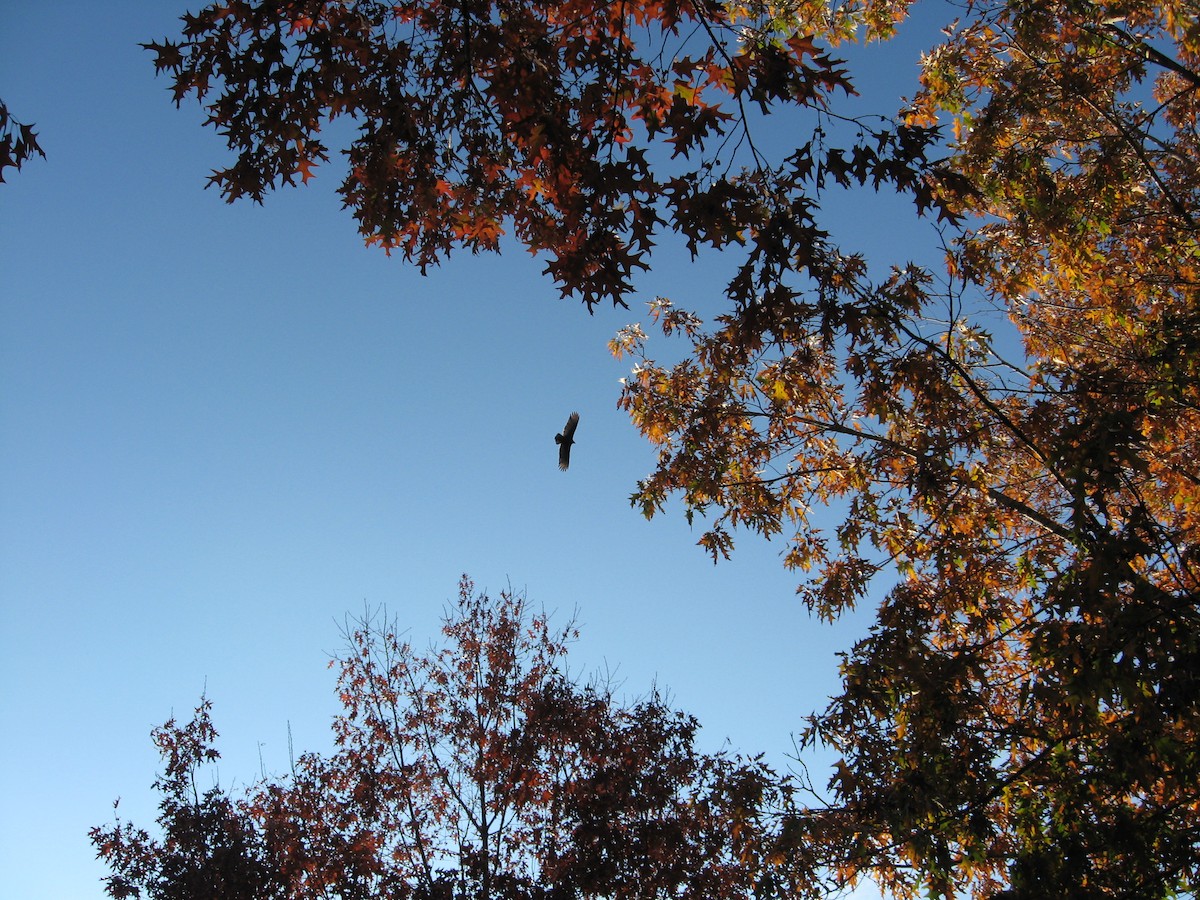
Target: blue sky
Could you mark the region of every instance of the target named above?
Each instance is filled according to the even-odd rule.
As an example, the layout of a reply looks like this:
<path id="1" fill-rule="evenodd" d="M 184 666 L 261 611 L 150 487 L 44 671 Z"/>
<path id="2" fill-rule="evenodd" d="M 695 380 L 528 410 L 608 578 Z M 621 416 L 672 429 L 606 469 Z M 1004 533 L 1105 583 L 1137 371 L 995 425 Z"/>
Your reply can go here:
<path id="1" fill-rule="evenodd" d="M 214 702 L 226 785 L 287 767 L 289 726 L 297 752 L 327 748 L 334 674 L 325 667 L 345 616 L 383 604 L 424 644 L 464 571 L 490 592 L 511 585 L 565 616 L 576 610 L 584 636 L 571 658 L 582 671 L 608 666 L 633 696 L 655 681 L 703 723 L 706 750 L 729 745 L 781 761 L 803 719 L 836 688 L 836 654 L 866 627 L 862 615 L 829 627 L 809 617 L 793 596 L 797 576 L 782 570 L 778 547 L 742 535 L 733 561 L 713 567 L 679 514 L 646 522 L 626 499 L 654 458 L 615 403 L 626 366 L 607 355 L 606 342 L 621 325 L 645 319 L 645 301 L 664 293 L 684 306 L 712 305 L 714 273 L 667 246 L 629 310 L 586 309 L 565 300 L 515 244 L 499 257 L 459 256 L 424 278 L 402 261 L 363 247 L 337 198 L 337 158 L 308 187 L 229 207 L 202 185 L 225 151 L 193 105 L 177 112 L 140 42 L 175 34 L 183 3 L 131 0 L 103 7 L 71 2 L 5 3 L 0 23 L 0 94 L 18 120 L 35 122 L 49 159 L 32 161 L 0 187 L 0 759 L 0 894 L 23 900 L 101 897 L 101 868 L 86 837 L 89 826 L 109 821 L 114 798 L 133 822 L 152 823 L 157 762 L 148 731 L 173 713 L 186 717 L 204 690 Z M 829 213 L 872 250 L 925 246 L 906 215 L 898 228 L 888 202 L 860 198 Z M 917 70 L 909 45 L 875 67 L 884 91 L 911 91 Z M 558 472 L 553 436 L 573 409 L 582 415 L 571 470 Z"/>

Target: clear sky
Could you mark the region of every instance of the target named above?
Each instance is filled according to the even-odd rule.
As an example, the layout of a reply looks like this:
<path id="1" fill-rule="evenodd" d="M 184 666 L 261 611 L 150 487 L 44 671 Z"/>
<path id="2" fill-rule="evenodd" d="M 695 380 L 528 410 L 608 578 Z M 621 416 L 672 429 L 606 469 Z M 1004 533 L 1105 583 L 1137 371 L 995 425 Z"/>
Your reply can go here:
<path id="1" fill-rule="evenodd" d="M 666 248 L 630 310 L 586 309 L 565 300 L 515 244 L 501 258 L 460 256 L 424 278 L 400 260 L 364 247 L 333 190 L 341 179 L 336 157 L 308 187 L 229 207 L 202 184 L 226 152 L 194 104 L 177 111 L 140 42 L 175 34 L 184 3 L 165 0 L 0 4 L 0 94 L 18 120 L 35 122 L 46 153 L 0 185 L 0 871 L 0 896 L 17 900 L 99 898 L 104 873 L 87 839 L 88 827 L 109 821 L 113 799 L 136 824 L 153 823 L 157 759 L 148 732 L 173 713 L 186 718 L 204 690 L 214 702 L 225 785 L 287 768 L 289 726 L 297 752 L 328 748 L 334 677 L 326 666 L 345 616 L 383 604 L 424 644 L 464 571 L 493 593 L 510 584 L 564 617 L 575 610 L 584 635 L 571 660 L 583 671 L 608 666 L 634 697 L 656 681 L 703 723 L 705 750 L 729 746 L 782 761 L 803 718 L 836 688 L 836 654 L 866 627 L 862 616 L 828 627 L 809 617 L 793 595 L 797 577 L 782 570 L 777 546 L 743 534 L 732 562 L 713 567 L 678 513 L 646 522 L 627 502 L 637 478 L 651 471 L 653 452 L 615 405 L 626 364 L 612 360 L 604 345 L 621 325 L 645 319 L 645 301 L 664 293 L 684 307 L 714 304 L 713 273 Z M 911 227 L 857 205 L 829 213 L 857 230 L 867 250 L 909 240 Z M 911 93 L 917 71 L 911 45 L 874 68 L 886 90 Z M 558 471 L 553 436 L 573 409 L 581 416 L 570 472 Z"/>

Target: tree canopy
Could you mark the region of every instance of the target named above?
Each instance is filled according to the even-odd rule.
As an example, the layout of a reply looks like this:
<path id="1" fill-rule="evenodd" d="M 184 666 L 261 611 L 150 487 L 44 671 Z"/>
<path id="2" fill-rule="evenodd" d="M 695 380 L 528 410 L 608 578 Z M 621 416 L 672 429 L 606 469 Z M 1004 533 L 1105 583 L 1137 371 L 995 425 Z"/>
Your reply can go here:
<path id="1" fill-rule="evenodd" d="M 915 123 L 875 129 L 851 152 L 809 141 L 773 167 L 754 142 L 750 112 L 784 106 L 823 111 L 837 93 L 854 92 L 846 70 L 796 23 L 786 34 L 776 32 L 788 14 L 659 0 L 441 3 L 423 2 L 272 2 L 213 4 L 184 18 L 182 41 L 148 42 L 157 70 L 172 75 L 175 102 L 195 94 L 237 158 L 209 179 L 229 201 L 245 196 L 257 201 L 278 185 L 307 182 L 330 155 L 321 129 L 342 116 L 354 123 L 354 136 L 344 151 L 349 169 L 339 190 L 366 240 L 426 267 L 457 247 L 494 251 L 505 231 L 547 260 L 546 269 L 566 295 L 624 303 L 636 271 L 647 268 L 656 233 L 667 227 L 685 236 L 691 248 L 747 244 L 752 248 L 750 270 L 768 274 L 793 267 L 798 250 L 821 241 L 809 187 L 826 179 L 895 183 L 914 192 L 920 204 L 939 203 L 924 156 L 935 130 Z"/>
<path id="2" fill-rule="evenodd" d="M 1200 527 L 1197 228 L 1197 29 L 1180 8 L 1060 4 L 980 4 L 924 62 L 924 90 L 907 113 L 910 122 L 951 117 L 950 165 L 969 185 L 952 208 L 965 222 L 947 251 L 948 276 L 904 265 L 876 285 L 858 272 L 785 302 L 739 308 L 710 328 L 664 301 L 655 308 L 664 332 L 681 331 L 692 344 L 683 364 L 656 366 L 639 329 L 628 330 L 613 345 L 638 361 L 621 401 L 644 434 L 661 448 L 658 466 L 633 497 L 650 516 L 680 492 L 690 513 L 715 511 L 703 541 L 716 558 L 730 551 L 732 525 L 787 538 L 786 565 L 815 574 L 800 591 L 826 617 L 886 590 L 873 631 L 844 660 L 844 693 L 810 723 L 809 741 L 828 743 L 846 755 L 835 785 L 843 806 L 830 821 L 848 841 L 845 852 L 905 894 L 923 885 L 943 895 L 969 888 L 977 895 L 1163 896 L 1200 878 L 1199 681 Z M 1007 355 L 979 320 L 993 309 L 1007 314 L 1023 344 Z M 847 512 L 831 535 L 815 529 L 811 512 L 837 500 Z"/>
<path id="3" fill-rule="evenodd" d="M 364 898 L 369 897 L 549 900 L 553 898 L 783 897 L 815 896 L 816 879 L 799 855 L 785 852 L 797 831 L 793 786 L 758 760 L 702 752 L 696 748 L 697 721 L 669 707 L 657 693 L 623 705 L 605 684 L 575 682 L 563 673 L 573 626 L 555 628 L 522 597 L 507 591 L 492 599 L 463 578 L 458 599 L 444 619 L 443 644 L 422 654 L 398 637 L 391 622 L 369 615 L 348 631 L 346 651 L 336 660 L 341 713 L 334 721 L 335 753 L 301 755 L 288 776 L 265 778 L 235 799 L 217 785 L 200 793 L 197 776 L 218 757 L 209 701 L 204 699 L 187 725 L 171 720 L 153 733 L 165 766 L 155 786 L 161 794 L 158 838 L 121 820 L 91 831 L 99 854 L 113 871 L 105 886 L 113 898 Z"/>
<path id="4" fill-rule="evenodd" d="M 1200 882 L 1200 352 L 1200 246 L 1197 242 L 1200 30 L 1192 3 L 984 0 L 947 6 L 947 31 L 921 60 L 921 90 L 901 109 L 839 129 L 838 99 L 855 91 L 854 75 L 833 55 L 843 41 L 886 39 L 905 24 L 907 0 L 761 3 L 430 0 L 399 3 L 261 2 L 215 3 L 184 19 L 182 40 L 147 44 L 170 76 L 177 103 L 194 94 L 237 157 L 211 179 L 230 200 L 310 177 L 329 157 L 320 128 L 343 115 L 354 125 L 341 192 L 367 240 L 428 266 L 455 248 L 495 250 L 503 230 L 543 257 L 564 295 L 625 303 L 661 232 L 678 233 L 695 254 L 713 248 L 740 253 L 723 314 L 710 323 L 665 298 L 652 305 L 660 329 L 687 342 L 682 363 L 659 365 L 640 326 L 622 331 L 611 347 L 636 363 L 619 401 L 661 455 L 632 500 L 650 517 L 678 495 L 715 561 L 731 552 L 737 527 L 785 541 L 784 564 L 805 574 L 800 596 L 825 618 L 864 602 L 879 603 L 874 631 L 845 656 L 843 692 L 810 721 L 806 739 L 841 752 L 833 807 L 809 821 L 808 850 L 847 875 L 868 871 L 900 895 L 1166 896 Z M 819 224 L 820 205 L 835 184 L 897 191 L 941 225 L 943 267 L 865 258 Z M 844 509 L 841 524 L 822 531 L 815 510 Z M 770 130 L 793 137 L 773 156 L 760 136 Z M 1016 337 L 1003 340 L 985 325 L 997 313 Z"/>

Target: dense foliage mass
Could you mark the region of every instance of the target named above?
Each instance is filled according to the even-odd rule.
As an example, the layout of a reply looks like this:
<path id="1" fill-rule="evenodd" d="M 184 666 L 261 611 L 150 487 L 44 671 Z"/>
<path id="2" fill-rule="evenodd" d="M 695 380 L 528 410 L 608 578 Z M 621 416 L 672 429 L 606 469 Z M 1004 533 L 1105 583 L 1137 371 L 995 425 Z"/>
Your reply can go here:
<path id="1" fill-rule="evenodd" d="M 746 109 L 790 105 L 823 108 L 834 93 L 853 91 L 847 73 L 811 39 L 798 32 L 779 38 L 759 28 L 745 42 L 746 23 L 711 0 L 702 4 L 644 0 L 471 3 L 273 2 L 214 4 L 184 19 L 183 41 L 150 43 L 158 70 L 172 73 L 176 102 L 195 93 L 237 157 L 210 178 L 227 199 L 262 198 L 272 187 L 309 180 L 329 156 L 320 131 L 329 121 L 346 116 L 358 127 L 345 152 L 349 170 L 339 190 L 367 240 L 427 267 L 456 247 L 493 251 L 505 230 L 548 260 L 546 270 L 567 294 L 579 295 L 589 306 L 605 298 L 623 303 L 635 271 L 646 268 L 656 232 L 666 226 L 686 236 L 692 248 L 752 241 L 758 269 L 791 269 L 796 251 L 819 237 L 803 187 L 816 179 L 888 181 L 915 191 L 922 205 L 936 202 L 921 165 L 935 132 L 915 123 L 877 130 L 848 153 L 816 142 L 797 148 L 780 168 L 768 171 L 751 133 Z M 748 171 L 736 167 L 743 156 L 757 164 Z"/>
<path id="2" fill-rule="evenodd" d="M 161 794 L 158 839 L 122 820 L 92 830 L 92 841 L 114 874 L 106 880 L 107 895 L 116 898 L 389 898 L 478 900 L 560 898 L 779 897 L 811 894 L 813 879 L 800 856 L 788 851 L 797 828 L 791 787 L 759 761 L 698 752 L 695 719 L 669 708 L 656 693 L 630 706 L 618 703 L 605 685 L 574 683 L 563 674 L 572 628 L 555 629 L 522 598 L 506 592 L 494 601 L 464 578 L 457 603 L 444 619 L 444 647 L 422 654 L 398 639 L 386 622 L 359 621 L 338 664 L 341 713 L 334 722 L 336 753 L 301 755 L 289 776 L 265 779 L 235 799 L 217 785 L 200 794 L 196 776 L 218 757 L 207 699 L 187 725 L 171 721 L 153 733 L 165 766 L 155 786 Z"/>
<path id="3" fill-rule="evenodd" d="M 716 559 L 731 551 L 736 526 L 787 541 L 785 564 L 810 574 L 801 596 L 827 618 L 859 602 L 879 602 L 875 630 L 845 657 L 843 693 L 811 721 L 807 739 L 841 751 L 832 807 L 810 813 L 802 855 L 849 877 L 867 870 L 899 894 L 1156 897 L 1195 888 L 1200 877 L 1200 252 L 1197 237 L 1200 24 L 1189 2 L 981 0 L 947 8 L 947 32 L 922 60 L 921 89 L 890 123 L 836 129 L 838 99 L 854 91 L 853 75 L 831 55 L 843 40 L 886 38 L 906 24 L 907 0 L 790 0 L 777 4 L 626 0 L 414 0 L 404 3 L 259 1 L 214 4 L 186 18 L 182 41 L 150 44 L 179 101 L 194 93 L 237 156 L 212 179 L 231 200 L 310 175 L 329 156 L 319 129 L 342 114 L 357 126 L 341 191 L 367 239 L 428 265 L 456 246 L 492 250 L 505 230 L 539 254 L 565 294 L 624 302 L 660 231 L 678 232 L 695 253 L 711 247 L 741 253 L 724 314 L 710 324 L 664 299 L 653 305 L 660 326 L 689 343 L 682 363 L 657 365 L 638 326 L 621 333 L 612 349 L 637 361 L 620 401 L 661 455 L 633 501 L 652 516 L 674 495 L 707 524 L 703 542 Z M 819 226 L 820 202 L 836 184 L 900 191 L 942 223 L 946 270 L 863 258 Z M 839 527 L 822 532 L 811 517 L 832 502 L 846 513 Z M 1010 350 L 982 324 L 998 312 L 1015 335 Z"/>

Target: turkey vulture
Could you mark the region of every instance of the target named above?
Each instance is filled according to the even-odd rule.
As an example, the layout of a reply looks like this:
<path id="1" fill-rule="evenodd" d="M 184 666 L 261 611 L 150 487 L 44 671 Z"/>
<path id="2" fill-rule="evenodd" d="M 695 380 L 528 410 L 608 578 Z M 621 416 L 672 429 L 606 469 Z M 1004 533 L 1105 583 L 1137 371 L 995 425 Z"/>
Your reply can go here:
<path id="1" fill-rule="evenodd" d="M 562 433 L 555 435 L 555 441 L 559 446 L 559 469 L 568 470 L 570 459 L 570 448 L 574 442 L 573 438 L 579 419 L 578 412 L 573 412 L 568 419 Z"/>

